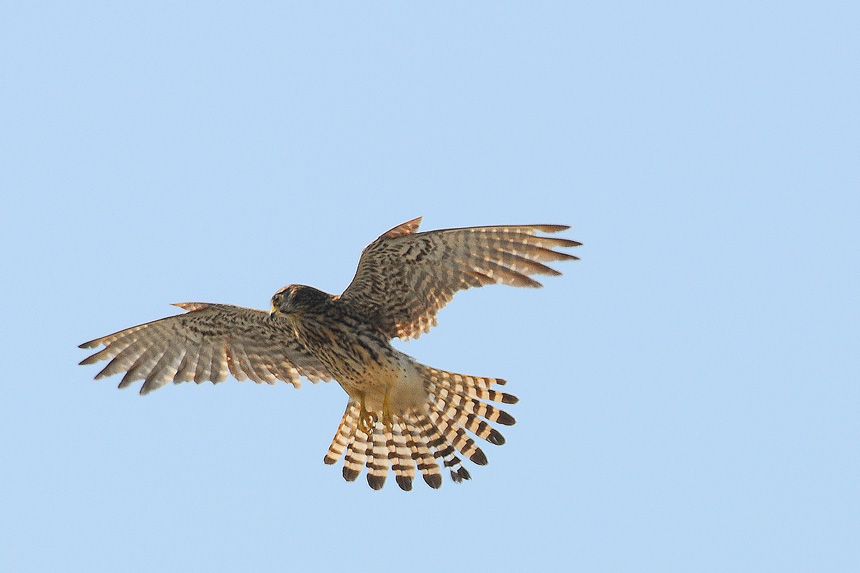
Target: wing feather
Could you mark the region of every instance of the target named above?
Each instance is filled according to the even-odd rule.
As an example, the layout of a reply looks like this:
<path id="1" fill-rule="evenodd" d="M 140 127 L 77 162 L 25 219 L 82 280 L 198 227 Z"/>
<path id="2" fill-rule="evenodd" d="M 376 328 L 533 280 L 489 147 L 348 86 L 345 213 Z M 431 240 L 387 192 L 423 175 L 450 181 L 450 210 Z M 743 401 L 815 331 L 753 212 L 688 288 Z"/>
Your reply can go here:
<path id="1" fill-rule="evenodd" d="M 475 227 L 416 232 L 420 222 L 419 218 L 398 226 L 382 235 L 363 251 L 353 280 L 340 297 L 341 301 L 378 326 L 387 335 L 404 339 L 415 338 L 436 324 L 435 314 L 449 302 L 457 291 L 496 283 L 528 287 L 542 286 L 529 275 L 560 275 L 558 271 L 543 263 L 574 259 L 578 257 L 554 249 L 579 246 L 578 242 L 563 238 L 542 236 L 536 233 L 556 233 L 569 228 L 561 225 L 532 225 Z"/>
<path id="2" fill-rule="evenodd" d="M 264 311 L 229 305 L 202 303 L 182 303 L 178 305 L 188 312 L 132 327 L 82 344 L 81 348 L 105 347 L 81 361 L 82 365 L 108 360 L 108 364 L 97 374 L 97 378 L 125 372 L 119 387 L 125 387 L 136 381 L 144 380 L 140 391 L 143 395 L 172 381 L 176 383 L 190 381 L 219 383 L 232 374 L 238 380 L 250 379 L 255 382 L 274 384 L 278 379 L 299 387 L 301 375 L 315 382 L 332 379 L 321 363 L 306 351 L 296 339 L 289 324 L 282 318 L 272 318 Z"/>

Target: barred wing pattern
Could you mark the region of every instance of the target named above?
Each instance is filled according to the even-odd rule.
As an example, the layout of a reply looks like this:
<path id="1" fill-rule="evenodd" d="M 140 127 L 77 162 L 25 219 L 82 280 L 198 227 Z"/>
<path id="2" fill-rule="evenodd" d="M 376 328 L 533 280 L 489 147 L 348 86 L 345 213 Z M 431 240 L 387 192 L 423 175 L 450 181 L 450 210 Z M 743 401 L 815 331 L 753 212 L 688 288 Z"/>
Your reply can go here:
<path id="1" fill-rule="evenodd" d="M 300 388 L 300 375 L 314 382 L 331 379 L 324 366 L 304 349 L 296 339 L 290 326 L 284 318 L 271 318 L 265 311 L 229 305 L 204 303 L 180 303 L 176 305 L 189 312 L 136 326 L 81 344 L 80 348 L 93 348 L 104 344 L 103 349 L 79 363 L 85 365 L 108 359 L 109 363 L 96 375 L 96 379 L 122 372 L 126 373 L 118 386 L 123 388 L 138 380 L 144 380 L 140 393 L 146 394 L 171 382 L 177 383 L 189 381 L 218 383 L 226 380 L 228 372 L 241 381 L 249 379 L 274 385 L 279 379 Z"/>
<path id="2" fill-rule="evenodd" d="M 499 283 L 515 286 L 540 287 L 540 283 L 528 276 L 533 274 L 556 275 L 560 273 L 542 263 L 578 258 L 552 249 L 560 247 L 573 247 L 581 244 L 569 239 L 540 236 L 536 232 L 555 233 L 569 228 L 561 225 L 529 225 L 458 228 L 416 233 L 421 217 L 391 229 L 363 250 L 355 277 L 340 297 L 389 336 L 403 339 L 416 338 L 436 324 L 436 313 L 449 302 L 457 291 L 488 284 Z"/>

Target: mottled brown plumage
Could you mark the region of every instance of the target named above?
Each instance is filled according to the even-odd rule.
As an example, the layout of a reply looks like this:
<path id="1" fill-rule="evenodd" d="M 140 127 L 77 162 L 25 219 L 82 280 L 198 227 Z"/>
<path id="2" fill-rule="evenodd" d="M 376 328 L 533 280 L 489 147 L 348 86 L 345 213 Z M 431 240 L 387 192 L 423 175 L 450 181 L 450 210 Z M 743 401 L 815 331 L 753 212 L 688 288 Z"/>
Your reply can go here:
<path id="1" fill-rule="evenodd" d="M 324 460 L 328 465 L 344 459 L 343 477 L 353 482 L 366 466 L 368 484 L 376 490 L 383 486 L 390 469 L 401 489 L 410 490 L 417 466 L 427 484 L 436 489 L 442 484 L 438 458 L 456 483 L 471 478 L 459 455 L 480 466 L 488 460 L 472 436 L 500 446 L 505 438 L 489 424 L 513 425 L 515 419 L 493 403 L 514 404 L 518 398 L 492 388 L 505 380 L 462 375 L 429 368 L 390 346 L 390 338 L 416 338 L 436 324 L 435 314 L 460 290 L 495 283 L 534 287 L 541 286 L 529 274 L 561 274 L 543 263 L 577 258 L 553 249 L 580 245 L 576 241 L 537 235 L 567 229 L 558 225 L 475 227 L 417 233 L 420 217 L 393 228 L 365 248 L 350 286 L 338 297 L 303 285 L 290 285 L 273 295 L 271 312 L 211 303 L 180 303 L 187 313 L 143 324 L 82 344 L 81 348 L 105 347 L 80 363 L 110 360 L 96 379 L 125 371 L 120 388 L 142 379 L 141 395 L 172 382 L 222 382 L 228 376 L 273 384 L 279 379 L 299 387 L 301 375 L 313 381 L 336 380 L 350 396 L 344 415 Z"/>

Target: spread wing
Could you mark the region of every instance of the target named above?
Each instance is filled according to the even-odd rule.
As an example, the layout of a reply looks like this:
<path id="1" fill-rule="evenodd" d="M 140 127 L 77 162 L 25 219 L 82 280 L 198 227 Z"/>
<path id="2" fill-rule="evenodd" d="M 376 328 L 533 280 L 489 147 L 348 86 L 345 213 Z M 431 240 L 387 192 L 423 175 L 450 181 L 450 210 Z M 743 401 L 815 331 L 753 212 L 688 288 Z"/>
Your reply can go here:
<path id="1" fill-rule="evenodd" d="M 339 299 L 376 324 L 389 336 L 404 339 L 418 337 L 436 324 L 435 314 L 460 290 L 496 283 L 518 286 L 537 287 L 542 286 L 529 276 L 534 274 L 559 275 L 558 271 L 546 266 L 546 262 L 576 259 L 573 255 L 553 250 L 560 247 L 573 247 L 581 244 L 569 239 L 540 236 L 538 232 L 553 233 L 565 230 L 568 226 L 552 225 L 492 226 L 448 229 L 416 233 L 421 219 L 417 218 L 396 227 L 379 237 L 363 251 L 355 276 Z"/>
<path id="2" fill-rule="evenodd" d="M 144 380 L 140 393 L 146 394 L 172 381 L 176 383 L 190 381 L 201 383 L 208 380 L 216 383 L 224 381 L 229 373 L 241 381 L 250 378 L 253 382 L 275 384 L 278 379 L 300 387 L 300 375 L 316 382 L 332 378 L 318 360 L 306 352 L 294 336 L 292 329 L 283 318 L 272 318 L 264 311 L 228 305 L 204 303 L 178 303 L 188 312 L 133 327 L 81 344 L 80 348 L 94 348 L 103 344 L 103 349 L 83 360 L 81 366 L 104 360 L 111 360 L 94 378 L 126 372 L 118 387 L 123 388 L 138 380 Z"/>

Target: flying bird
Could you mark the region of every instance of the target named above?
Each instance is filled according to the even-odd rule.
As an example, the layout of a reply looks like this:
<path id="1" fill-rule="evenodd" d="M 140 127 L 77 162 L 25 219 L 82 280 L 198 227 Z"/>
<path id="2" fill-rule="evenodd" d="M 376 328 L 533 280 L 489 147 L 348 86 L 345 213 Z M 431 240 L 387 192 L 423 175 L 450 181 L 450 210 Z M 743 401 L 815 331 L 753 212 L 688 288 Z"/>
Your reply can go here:
<path id="1" fill-rule="evenodd" d="M 349 396 L 346 410 L 323 461 L 333 465 L 343 456 L 343 478 L 354 482 L 366 465 L 369 487 L 380 490 L 391 470 L 400 489 L 411 490 L 417 467 L 428 486 L 439 489 L 443 479 L 438 459 L 457 483 L 471 477 L 460 456 L 478 465 L 487 465 L 487 458 L 472 436 L 500 446 L 506 440 L 491 424 L 512 425 L 516 420 L 496 404 L 516 404 L 517 397 L 494 388 L 506 384 L 503 379 L 456 374 L 426 366 L 391 346 L 390 339 L 415 339 L 436 324 L 436 314 L 459 290 L 496 283 L 526 287 L 542 286 L 529 275 L 561 275 L 544 263 L 578 258 L 554 249 L 580 246 L 575 240 L 539 235 L 560 232 L 569 227 L 561 225 L 485 226 L 418 232 L 420 217 L 390 229 L 363 250 L 354 279 L 339 297 L 308 286 L 290 285 L 273 294 L 270 312 L 223 304 L 194 302 L 175 304 L 187 312 L 142 324 L 79 345 L 84 348 L 104 347 L 82 361 L 81 366 L 109 359 L 95 379 L 123 372 L 120 389 L 142 379 L 141 394 L 146 394 L 171 382 L 222 382 L 229 377 L 274 385 L 279 379 L 300 388 L 300 376 L 314 382 L 336 380 Z"/>

